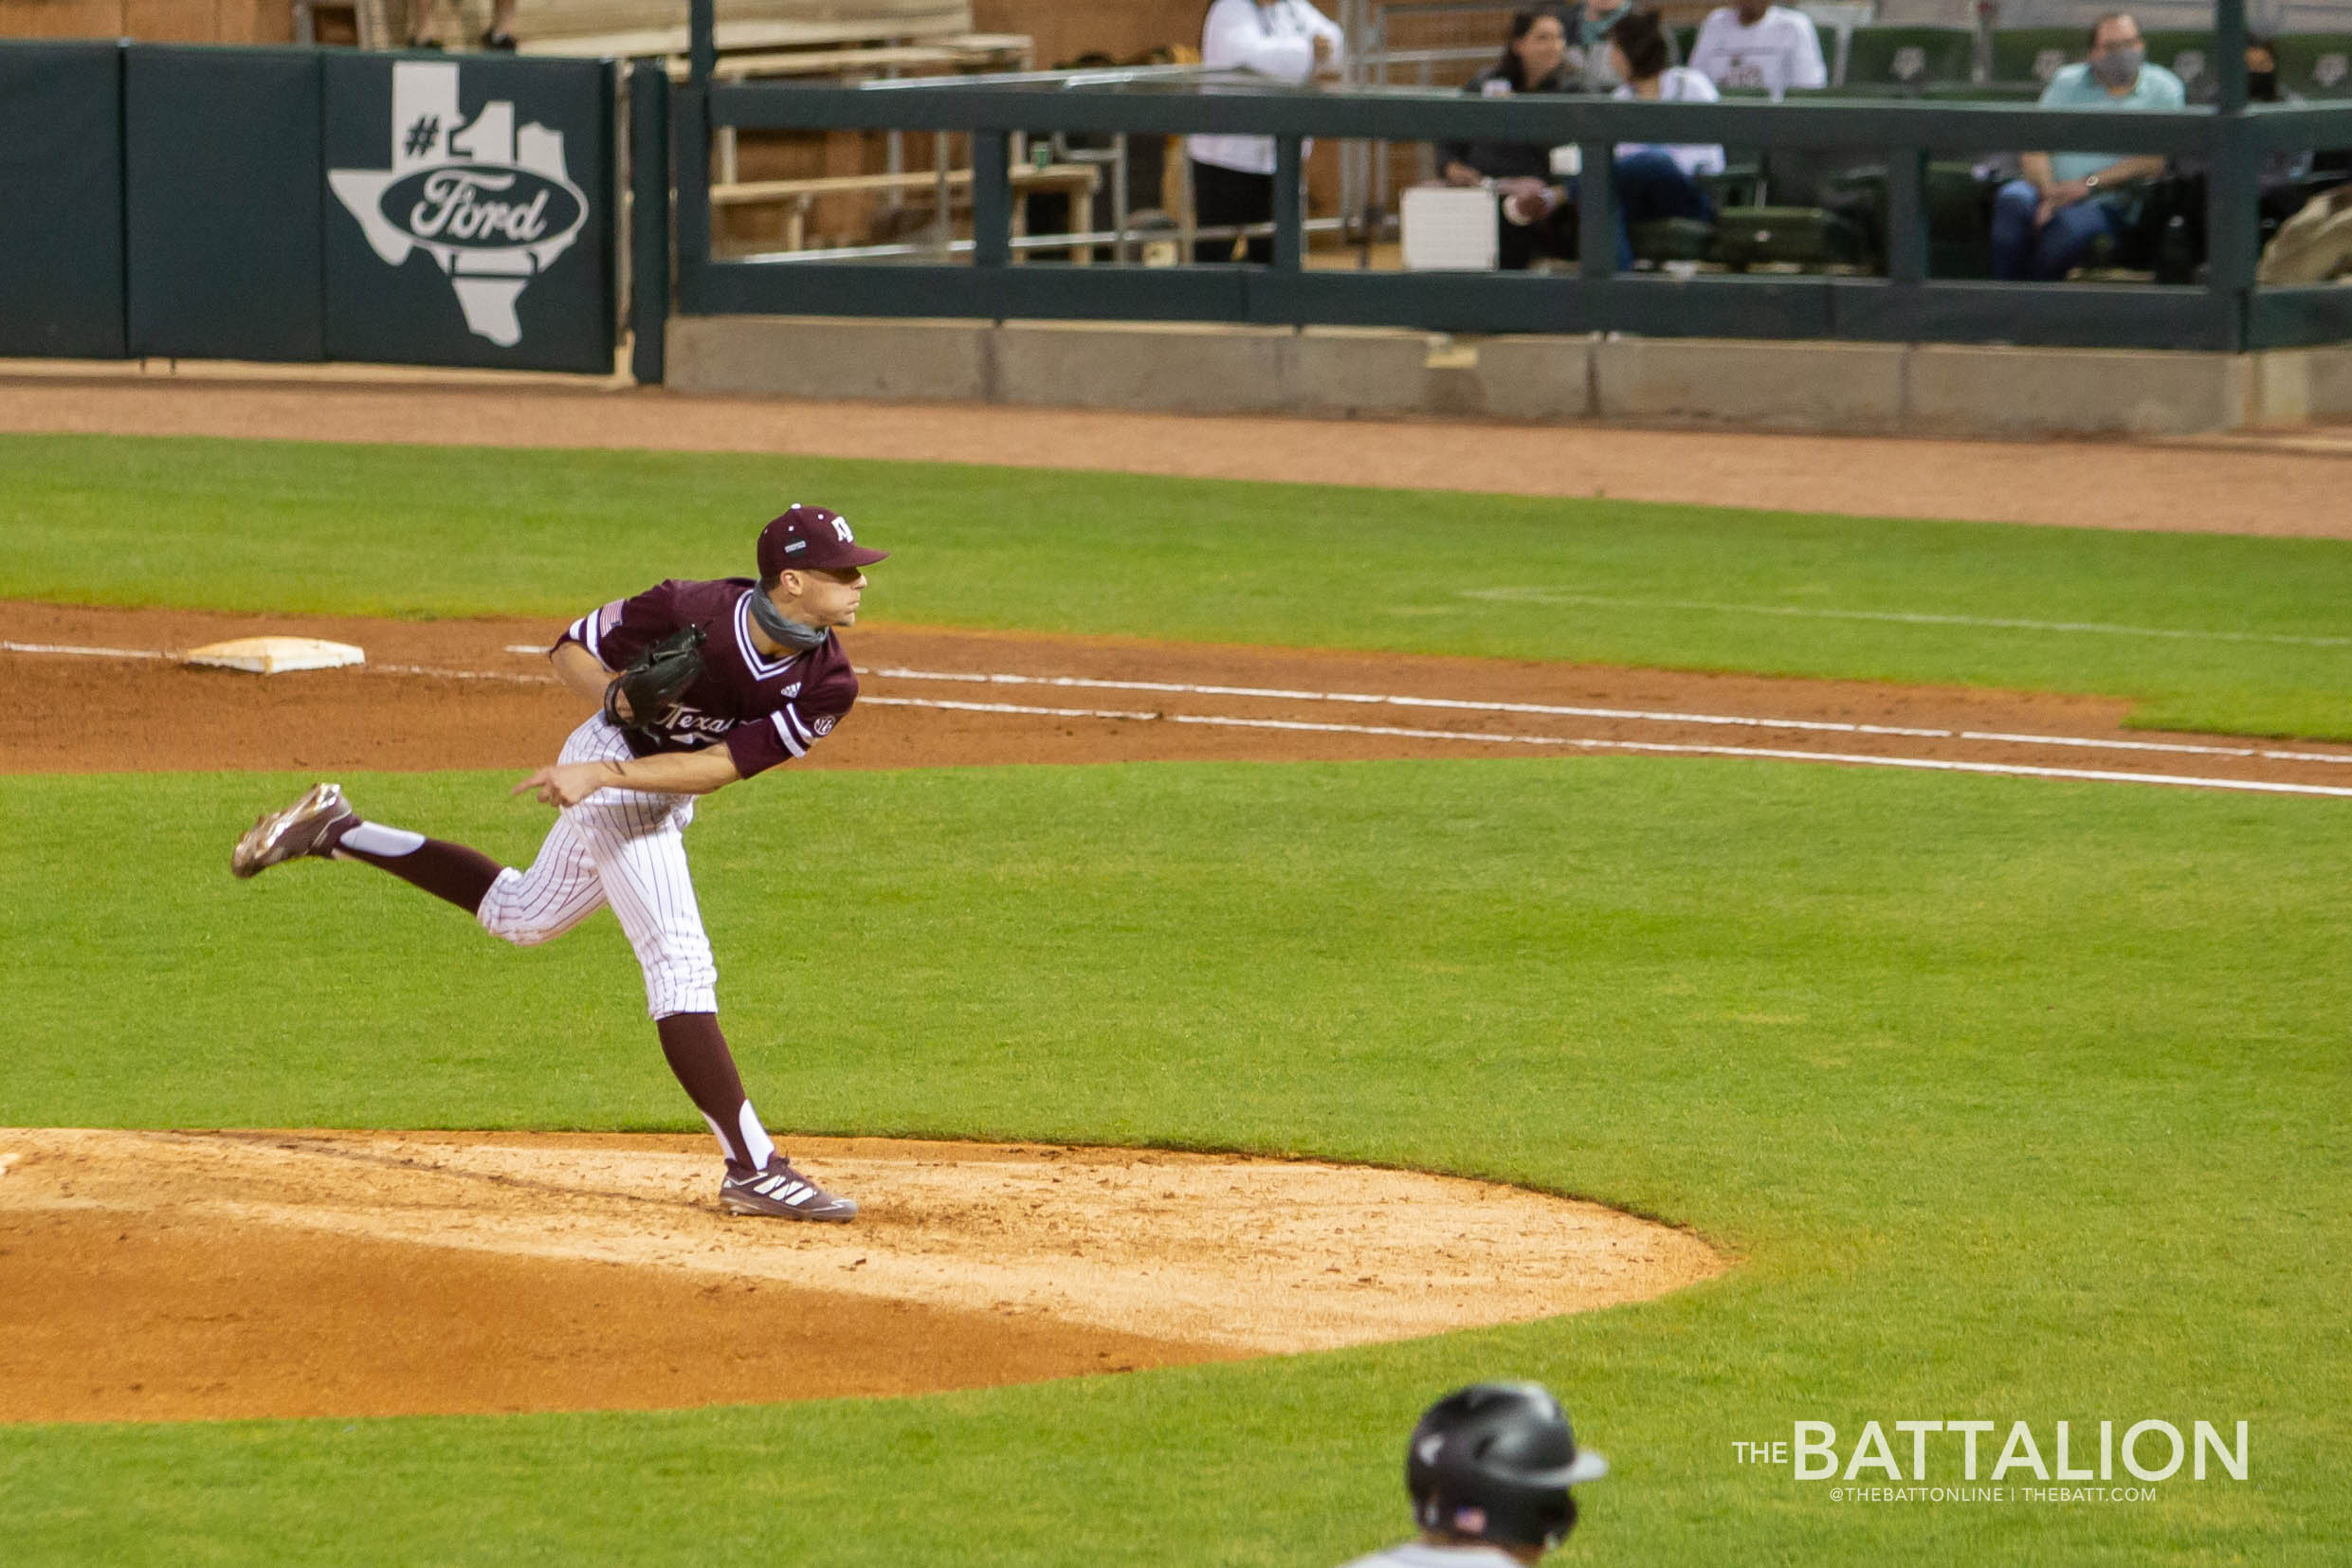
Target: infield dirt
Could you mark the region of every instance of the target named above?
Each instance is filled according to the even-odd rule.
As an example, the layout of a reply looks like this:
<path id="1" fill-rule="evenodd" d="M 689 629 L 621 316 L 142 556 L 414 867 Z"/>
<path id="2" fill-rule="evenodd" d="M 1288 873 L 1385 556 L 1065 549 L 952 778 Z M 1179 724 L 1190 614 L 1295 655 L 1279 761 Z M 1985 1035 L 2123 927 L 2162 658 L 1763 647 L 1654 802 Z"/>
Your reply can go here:
<path id="1" fill-rule="evenodd" d="M 869 624 L 845 639 L 863 674 L 859 710 L 800 766 L 848 769 L 1163 760 L 1291 761 L 1563 754 L 1588 748 L 1675 746 L 2198 776 L 2352 787 L 2352 746 L 2229 740 L 2121 728 L 2129 703 L 2102 698 L 1509 661 L 939 630 Z M 168 659 L 0 651 L 0 669 L 18 669 L 19 706 L 0 722 L 0 773 L 193 770 L 533 769 L 551 759 L 582 712 L 553 680 L 539 652 L 561 629 L 555 622 L 515 620 L 401 621 L 100 609 L 0 602 L 0 643 L 156 653 L 271 631 L 355 643 L 368 651 L 369 667 L 262 677 L 176 665 Z"/>
<path id="2" fill-rule="evenodd" d="M 729 1217 L 716 1203 L 718 1159 L 702 1138 L 533 1134 L 173 1132 L 0 1129 L 0 1420 L 108 1420 L 655 1407 L 913 1393 L 1374 1342 L 1640 1301 L 1720 1273 L 1724 1262 L 1696 1237 L 1603 1207 L 1493 1184 L 1381 1169 L 1164 1152 L 794 1138 L 794 1158 L 866 1206 L 848 1227 Z"/>

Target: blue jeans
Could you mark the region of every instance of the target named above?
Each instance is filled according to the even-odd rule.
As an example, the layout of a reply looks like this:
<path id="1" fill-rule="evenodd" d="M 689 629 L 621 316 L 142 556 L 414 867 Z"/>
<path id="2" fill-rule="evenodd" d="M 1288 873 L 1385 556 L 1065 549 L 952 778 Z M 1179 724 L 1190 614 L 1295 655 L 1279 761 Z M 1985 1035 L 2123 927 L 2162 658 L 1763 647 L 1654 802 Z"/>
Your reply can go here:
<path id="1" fill-rule="evenodd" d="M 1613 187 L 1617 235 L 1617 270 L 1630 270 L 1634 260 L 1630 240 L 1630 226 L 1671 218 L 1688 218 L 1712 223 L 1717 215 L 1712 201 L 1668 155 L 1654 148 L 1618 155 L 1613 161 Z M 1577 180 L 1571 178 L 1566 185 L 1572 200 L 1577 191 Z"/>
<path id="2" fill-rule="evenodd" d="M 1668 155 L 1653 148 L 1622 155 L 1614 159 L 1614 187 L 1621 221 L 1628 225 L 1677 218 L 1712 222 L 1716 214 L 1712 201 Z"/>
<path id="3" fill-rule="evenodd" d="M 2096 196 L 2058 209 L 2037 231 L 2035 222 L 2041 195 L 2031 182 L 2021 179 L 2005 184 L 1996 193 L 1991 226 L 1994 276 L 2002 281 L 2056 281 L 2084 261 L 2100 236 L 2114 236 L 2120 231 L 2116 215 L 2106 203 Z"/>

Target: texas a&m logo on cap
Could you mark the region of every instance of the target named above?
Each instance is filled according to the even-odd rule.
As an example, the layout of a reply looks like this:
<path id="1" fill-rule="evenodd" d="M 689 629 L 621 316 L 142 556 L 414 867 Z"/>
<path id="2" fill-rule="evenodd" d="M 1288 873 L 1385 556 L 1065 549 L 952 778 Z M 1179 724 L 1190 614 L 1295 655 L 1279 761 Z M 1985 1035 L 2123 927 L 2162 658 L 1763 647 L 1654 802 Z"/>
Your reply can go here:
<path id="1" fill-rule="evenodd" d="M 888 553 L 858 546 L 848 520 L 826 508 L 795 503 L 763 528 L 757 551 L 761 579 L 773 579 L 788 569 L 837 570 L 866 566 L 885 558 Z"/>

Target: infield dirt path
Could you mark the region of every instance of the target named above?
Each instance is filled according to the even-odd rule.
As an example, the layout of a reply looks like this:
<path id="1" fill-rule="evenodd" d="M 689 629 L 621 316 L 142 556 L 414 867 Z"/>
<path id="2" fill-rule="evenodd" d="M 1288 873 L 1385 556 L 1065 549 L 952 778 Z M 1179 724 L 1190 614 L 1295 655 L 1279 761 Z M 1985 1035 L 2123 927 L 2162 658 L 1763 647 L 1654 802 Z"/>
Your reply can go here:
<path id="1" fill-rule="evenodd" d="M 1654 752 L 1873 764 L 2155 775 L 2352 792 L 2352 747 L 2123 730 L 2127 702 L 2109 699 L 1459 658 L 923 629 L 862 625 L 847 640 L 862 672 L 858 711 L 800 767 L 855 768 L 1187 760 L 1274 761 Z M 0 645 L 110 648 L 148 654 L 271 631 L 354 643 L 368 651 L 369 667 L 264 677 L 184 667 L 164 659 L 0 651 L 20 702 L 0 722 L 0 772 L 536 768 L 554 756 L 582 712 L 551 677 L 539 653 L 561 629 L 556 622 L 492 620 L 412 622 L 109 610 L 0 602 Z"/>
<path id="2" fill-rule="evenodd" d="M 631 448 L 957 462 L 1186 476 L 1557 496 L 1592 496 L 1815 512 L 2168 531 L 2352 538 L 2352 443 L 2006 443 L 1440 422 L 1159 415 L 1099 410 L 693 397 L 645 390 L 115 376 L 0 375 L 0 430 L 168 434 L 431 444 Z"/>

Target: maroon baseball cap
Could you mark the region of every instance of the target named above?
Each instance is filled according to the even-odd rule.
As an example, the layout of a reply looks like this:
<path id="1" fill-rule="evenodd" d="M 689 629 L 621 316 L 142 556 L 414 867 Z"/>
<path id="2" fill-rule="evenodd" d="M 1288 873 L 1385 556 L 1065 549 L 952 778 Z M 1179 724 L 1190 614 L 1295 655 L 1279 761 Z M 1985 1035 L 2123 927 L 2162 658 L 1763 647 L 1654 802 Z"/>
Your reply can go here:
<path id="1" fill-rule="evenodd" d="M 828 508 L 795 503 L 763 528 L 757 542 L 757 567 L 762 580 L 775 578 L 787 569 L 835 570 L 866 566 L 885 559 L 888 553 L 857 545 L 848 521 Z"/>

